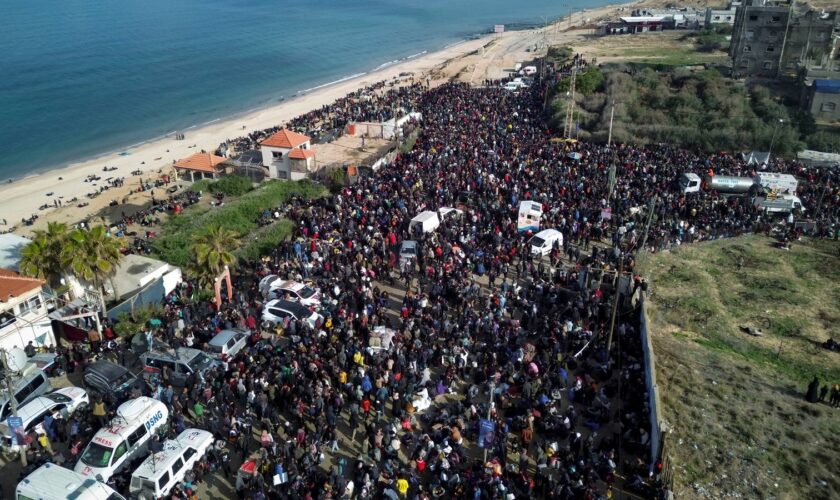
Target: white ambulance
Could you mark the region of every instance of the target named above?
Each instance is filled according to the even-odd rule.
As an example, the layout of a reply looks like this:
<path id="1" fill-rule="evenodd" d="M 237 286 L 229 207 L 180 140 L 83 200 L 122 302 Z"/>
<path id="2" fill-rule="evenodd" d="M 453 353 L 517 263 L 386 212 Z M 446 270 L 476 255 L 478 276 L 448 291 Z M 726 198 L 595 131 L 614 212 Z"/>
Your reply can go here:
<path id="1" fill-rule="evenodd" d="M 133 459 L 146 453 L 148 441 L 154 433 L 165 429 L 168 421 L 169 412 L 164 403 L 149 397 L 140 397 L 123 403 L 117 410 L 117 415 L 107 427 L 99 430 L 85 449 L 75 468 L 76 472 L 105 482 Z"/>
<path id="2" fill-rule="evenodd" d="M 174 486 L 183 481 L 185 475 L 206 453 L 214 441 L 213 435 L 209 432 L 199 429 L 191 428 L 183 431 L 176 439 L 164 442 L 162 451 L 149 456 L 132 474 L 129 489 L 130 494 L 133 498 L 148 499 L 155 499 L 167 495 Z"/>
<path id="3" fill-rule="evenodd" d="M 17 485 L 15 498 L 19 500 L 35 499 L 42 500 L 64 500 L 68 499 L 83 500 L 125 500 L 123 496 L 114 491 L 111 487 L 102 483 L 91 477 L 87 477 L 70 470 L 51 463 L 46 463 L 31 473 Z"/>

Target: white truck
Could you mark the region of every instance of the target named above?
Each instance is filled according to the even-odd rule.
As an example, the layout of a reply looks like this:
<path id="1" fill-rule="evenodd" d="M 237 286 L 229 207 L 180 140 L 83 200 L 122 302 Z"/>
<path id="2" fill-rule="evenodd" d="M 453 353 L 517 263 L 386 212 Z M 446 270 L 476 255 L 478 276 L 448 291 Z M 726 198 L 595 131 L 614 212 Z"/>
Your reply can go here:
<path id="1" fill-rule="evenodd" d="M 756 209 L 772 214 L 788 214 L 796 210 L 801 213 L 805 212 L 800 199 L 796 196 L 792 195 L 779 195 L 777 196 L 757 196 L 753 198 L 753 203 Z"/>
<path id="2" fill-rule="evenodd" d="M 438 213 L 434 211 L 423 211 L 414 217 L 409 224 L 409 230 L 411 235 L 414 235 L 422 233 L 429 233 L 435 231 L 440 225 L 440 219 Z"/>
<path id="3" fill-rule="evenodd" d="M 781 194 L 795 194 L 798 187 L 798 182 L 795 176 L 789 174 L 785 174 L 765 172 L 760 172 L 754 177 L 754 182 L 768 191 L 772 191 Z"/>

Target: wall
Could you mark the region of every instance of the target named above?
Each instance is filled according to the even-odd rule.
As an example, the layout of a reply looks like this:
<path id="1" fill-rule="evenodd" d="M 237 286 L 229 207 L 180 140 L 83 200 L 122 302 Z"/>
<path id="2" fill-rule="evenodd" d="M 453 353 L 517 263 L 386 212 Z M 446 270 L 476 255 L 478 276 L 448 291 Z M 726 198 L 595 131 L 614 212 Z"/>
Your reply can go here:
<path id="1" fill-rule="evenodd" d="M 820 121 L 836 121 L 840 120 L 840 94 L 832 93 L 817 92 L 812 89 L 809 110 L 814 119 Z M 833 111 L 828 107 L 833 103 Z"/>
<path id="2" fill-rule="evenodd" d="M 641 311 L 640 326 L 640 333 L 644 354 L 645 378 L 648 391 L 650 415 L 650 425 L 651 429 L 650 438 L 651 449 L 650 470 L 652 471 L 659 456 L 661 445 L 661 434 L 663 430 L 663 424 L 660 413 L 660 405 L 658 389 L 655 372 L 655 358 L 652 345 L 651 334 L 648 327 L 648 316 L 645 298 L 645 293 L 639 289 L 639 302 Z"/>
<path id="3" fill-rule="evenodd" d="M 7 349 L 15 347 L 24 348 L 31 340 L 35 346 L 48 345 L 55 345 L 55 338 L 51 327 L 50 320 L 47 316 L 46 304 L 40 288 L 38 288 L 18 297 L 14 297 L 7 303 L 2 303 L 2 310 L 15 315 L 15 321 L 0 330 L 0 347 Z M 21 305 L 35 298 L 39 299 L 40 305 L 25 312 L 21 307 Z"/>

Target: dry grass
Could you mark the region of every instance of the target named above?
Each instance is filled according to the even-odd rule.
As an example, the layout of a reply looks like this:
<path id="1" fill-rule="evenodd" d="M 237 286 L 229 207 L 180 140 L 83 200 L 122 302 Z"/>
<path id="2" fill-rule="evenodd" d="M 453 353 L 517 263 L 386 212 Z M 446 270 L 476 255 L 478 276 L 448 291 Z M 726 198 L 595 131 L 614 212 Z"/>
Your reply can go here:
<path id="1" fill-rule="evenodd" d="M 661 32 L 593 37 L 571 45 L 576 53 L 582 53 L 588 58 L 596 58 L 598 63 L 632 63 L 677 66 L 708 64 L 724 64 L 728 62 L 726 51 L 704 52 L 699 51 L 695 39 L 687 36 L 690 32 L 684 31 L 665 31 Z"/>
<path id="2" fill-rule="evenodd" d="M 747 237 L 695 245 L 649 258 L 643 268 L 653 284 L 649 310 L 664 419 L 672 429 L 667 438 L 667 451 L 674 463 L 676 490 L 681 498 L 740 496 L 744 498 L 840 498 L 840 480 L 835 476 L 840 467 L 840 411 L 823 404 L 811 405 L 802 399 L 809 379 L 818 374 L 822 382 L 840 383 L 840 355 L 819 347 L 829 336 L 840 337 L 838 304 L 840 300 L 840 262 L 837 242 L 815 241 L 794 245 L 790 252 L 774 249 L 770 240 L 760 237 Z M 738 328 L 746 324 L 764 331 L 761 337 L 749 336 Z"/>

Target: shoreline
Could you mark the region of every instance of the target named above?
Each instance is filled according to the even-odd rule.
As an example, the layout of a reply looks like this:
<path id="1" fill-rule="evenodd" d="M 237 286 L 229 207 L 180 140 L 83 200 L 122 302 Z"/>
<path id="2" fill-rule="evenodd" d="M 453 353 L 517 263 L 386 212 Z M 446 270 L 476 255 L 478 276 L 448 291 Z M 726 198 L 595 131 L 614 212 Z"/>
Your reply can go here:
<path id="1" fill-rule="evenodd" d="M 129 213 L 150 201 L 151 196 L 144 192 L 128 196 L 130 190 L 138 187 L 141 180 L 157 179 L 159 173 L 168 174 L 174 161 L 201 150 L 212 151 L 223 141 L 239 137 L 252 131 L 283 124 L 295 117 L 330 103 L 358 89 L 383 80 L 392 80 L 402 72 L 412 72 L 414 80 L 430 79 L 435 84 L 458 77 L 459 70 L 445 75 L 447 68 L 473 57 L 483 64 L 501 66 L 497 53 L 501 50 L 502 60 L 511 51 L 523 52 L 526 45 L 533 44 L 543 29 L 572 35 L 577 32 L 559 24 L 569 20 L 568 14 L 555 18 L 545 26 L 510 30 L 501 35 L 486 33 L 459 40 L 435 51 L 423 51 L 381 64 L 375 68 L 296 92 L 279 102 L 272 99 L 264 106 L 259 106 L 161 135 L 135 144 L 79 160 L 30 172 L 11 183 L 0 181 L 0 217 L 8 222 L 5 226 L 0 223 L 0 232 L 6 232 L 14 225 L 16 234 L 27 235 L 53 221 L 73 224 L 91 217 L 108 207 L 111 200 L 126 200 L 123 205 Z M 579 26 L 587 18 L 594 19 L 642 2 L 635 1 L 573 12 L 570 25 Z M 106 178 L 124 178 L 124 186 L 105 191 L 92 199 L 85 195 L 106 184 Z M 34 225 L 26 226 L 20 222 L 34 214 L 39 216 Z M 186 133 L 186 140 L 174 140 L 175 131 Z M 90 176 L 102 176 L 100 183 L 85 181 Z M 60 199 L 64 207 L 53 208 L 54 201 Z M 102 171 L 105 165 L 118 168 L 112 171 Z M 142 170 L 141 176 L 131 175 L 136 170 Z M 492 45 L 485 54 L 480 48 Z M 530 53 L 523 56 L 532 59 L 536 54 Z M 41 205 L 49 205 L 48 209 L 40 210 Z"/>

